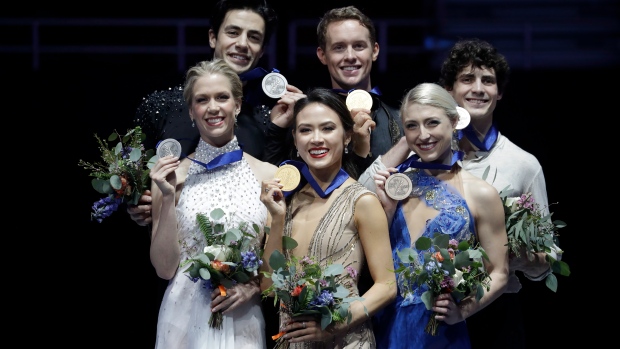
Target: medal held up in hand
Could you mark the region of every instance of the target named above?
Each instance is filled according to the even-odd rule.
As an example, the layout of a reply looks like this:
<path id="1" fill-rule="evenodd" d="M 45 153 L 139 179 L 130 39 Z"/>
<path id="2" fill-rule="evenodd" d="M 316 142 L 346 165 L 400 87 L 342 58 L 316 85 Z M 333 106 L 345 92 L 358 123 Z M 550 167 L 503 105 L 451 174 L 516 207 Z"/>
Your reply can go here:
<path id="1" fill-rule="evenodd" d="M 276 172 L 274 177 L 280 179 L 280 182 L 283 186 L 282 191 L 290 191 L 295 189 L 299 185 L 300 181 L 300 173 L 296 166 L 286 164 L 279 167 Z"/>

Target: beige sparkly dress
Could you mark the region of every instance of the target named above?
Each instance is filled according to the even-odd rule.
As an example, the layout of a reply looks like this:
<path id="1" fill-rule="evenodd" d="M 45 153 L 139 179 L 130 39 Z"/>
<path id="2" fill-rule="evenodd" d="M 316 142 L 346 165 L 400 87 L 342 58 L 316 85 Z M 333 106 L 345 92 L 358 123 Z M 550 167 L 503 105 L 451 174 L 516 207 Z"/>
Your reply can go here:
<path id="1" fill-rule="evenodd" d="M 357 182 L 356 182 L 340 190 L 335 191 L 330 195 L 323 199 L 317 196 L 312 198 L 309 193 L 301 191 L 296 193 L 287 207 L 286 220 L 284 234 L 290 237 L 294 224 L 295 216 L 307 205 L 314 201 L 321 200 L 325 201 L 325 212 L 318 220 L 318 224 L 310 241 L 309 247 L 306 255 L 315 256 L 317 261 L 324 266 L 329 263 L 342 264 L 345 268 L 349 266 L 356 270 L 359 274 L 365 262 L 365 256 L 353 218 L 357 200 L 363 195 L 375 195 Z M 308 342 L 291 344 L 290 349 L 313 348 L 311 349 L 376 348 L 375 342 L 370 319 L 359 326 L 351 328 L 347 333 L 336 337 L 334 342 Z M 359 296 L 357 285 L 357 280 L 352 280 L 346 271 L 345 271 L 338 282 L 349 287 L 351 297 Z M 281 322 L 286 321 L 286 315 L 281 314 Z"/>
<path id="2" fill-rule="evenodd" d="M 211 290 L 204 281 L 193 282 L 184 271 L 186 266 L 179 269 L 165 291 L 158 318 L 156 348 L 195 349 L 201 348 L 210 349 L 265 349 L 266 345 L 264 318 L 262 314 L 260 294 L 231 313 L 223 316 L 223 329 L 214 329 L 209 327 L 208 322 L 211 315 Z M 236 225 L 241 222 L 255 223 L 261 228 L 265 226 L 267 219 L 267 209 L 260 200 L 260 183 L 243 157 L 241 160 L 209 171 L 200 164 L 192 162 L 176 208 L 181 248 L 181 263 L 203 251 L 206 242 L 196 223 L 196 213 L 208 214 L 217 207 L 224 210 L 229 220 L 227 224 Z M 212 147 L 200 139 L 194 158 L 206 164 L 220 154 L 239 149 L 236 137 L 222 148 Z M 256 237 L 255 243 L 259 244 L 262 240 L 262 235 Z"/>

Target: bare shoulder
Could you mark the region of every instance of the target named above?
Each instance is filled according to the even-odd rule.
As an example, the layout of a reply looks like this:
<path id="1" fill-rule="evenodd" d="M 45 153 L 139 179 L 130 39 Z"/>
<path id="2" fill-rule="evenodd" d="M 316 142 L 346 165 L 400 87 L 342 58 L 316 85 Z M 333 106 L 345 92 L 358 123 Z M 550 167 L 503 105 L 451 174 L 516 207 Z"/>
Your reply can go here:
<path id="1" fill-rule="evenodd" d="M 278 167 L 270 163 L 262 161 L 256 158 L 249 154 L 244 152 L 244 157 L 252 169 L 259 182 L 265 180 L 274 178 L 276 171 Z"/>
<path id="2" fill-rule="evenodd" d="M 491 185 L 484 180 L 481 179 L 462 169 L 461 174 L 466 195 L 472 198 L 477 202 L 481 204 L 488 204 L 499 200 L 499 195 L 496 189 Z"/>

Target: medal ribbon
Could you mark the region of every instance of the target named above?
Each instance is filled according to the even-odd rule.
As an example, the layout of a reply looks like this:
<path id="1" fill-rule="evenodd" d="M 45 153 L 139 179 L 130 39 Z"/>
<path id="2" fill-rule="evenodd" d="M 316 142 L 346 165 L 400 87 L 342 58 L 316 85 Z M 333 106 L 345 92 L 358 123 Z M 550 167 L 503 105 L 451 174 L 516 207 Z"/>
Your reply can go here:
<path id="1" fill-rule="evenodd" d="M 498 136 L 498 131 L 494 124 L 491 125 L 491 127 L 485 136 L 483 142 L 480 142 L 474 131 L 472 124 L 470 124 L 461 131 L 471 143 L 475 146 L 480 150 L 488 152 L 493 145 L 496 141 Z"/>
<path id="2" fill-rule="evenodd" d="M 258 67 L 238 75 L 240 76 L 241 81 L 247 81 L 252 80 L 266 76 L 269 72 L 263 68 L 262 67 Z M 279 73 L 279 70 L 273 67 L 272 72 Z"/>
<path id="3" fill-rule="evenodd" d="M 432 169 L 451 170 L 452 166 L 457 162 L 455 161 L 461 160 L 464 156 L 464 152 L 460 151 L 455 151 L 457 152 L 453 152 L 452 160 L 450 165 L 443 164 L 439 163 L 427 162 L 423 162 L 419 161 L 420 157 L 415 154 L 411 156 L 402 163 L 395 168 L 401 173 L 409 168 Z"/>
<path id="4" fill-rule="evenodd" d="M 348 94 L 357 89 L 343 90 L 345 89 L 332 89 L 333 92 L 339 93 Z M 377 86 L 374 86 L 369 92 L 380 96 L 382 94 L 380 90 Z"/>
<path id="5" fill-rule="evenodd" d="M 305 179 L 317 193 L 321 198 L 324 198 L 330 194 L 334 190 L 340 187 L 350 176 L 341 168 L 336 176 L 332 182 L 324 192 L 312 175 L 308 168 L 307 164 L 303 162 L 292 160 L 287 160 L 282 162 L 280 166 L 285 164 L 289 164 L 294 166 L 298 168 Z M 283 194 L 288 197 L 290 194 L 295 192 L 302 187 L 304 183 L 302 181 L 296 189 Z"/>
<path id="6" fill-rule="evenodd" d="M 200 164 L 208 170 L 212 170 L 225 165 L 241 160 L 243 156 L 243 152 L 241 148 L 233 151 L 221 154 L 216 157 L 208 163 L 206 164 L 198 160 L 188 157 L 188 158 L 196 163 Z"/>

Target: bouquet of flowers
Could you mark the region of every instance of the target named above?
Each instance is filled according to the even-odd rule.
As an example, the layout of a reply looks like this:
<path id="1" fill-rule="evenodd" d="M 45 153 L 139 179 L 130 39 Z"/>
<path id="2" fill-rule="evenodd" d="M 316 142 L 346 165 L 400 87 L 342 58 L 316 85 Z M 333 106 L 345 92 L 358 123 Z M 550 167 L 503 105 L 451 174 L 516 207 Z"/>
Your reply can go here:
<path id="1" fill-rule="evenodd" d="M 421 256 L 413 248 L 405 248 L 396 252 L 400 259 L 399 266 L 395 271 L 406 285 L 416 285 L 426 290 L 420 296 L 427 310 L 431 309 L 437 296 L 449 292 L 457 303 L 467 296 L 475 296 L 478 301 L 490 287 L 490 277 L 485 268 L 482 259 L 488 260 L 488 256 L 482 247 L 473 241 L 458 241 L 454 239 L 449 239 L 449 235 L 437 233 L 432 239 L 422 236 L 416 241 L 415 246 L 418 251 L 423 251 Z M 425 332 L 432 335 L 436 335 L 439 324 L 432 313 L 425 328 Z M 408 294 L 403 294 L 404 298 Z"/>
<path id="2" fill-rule="evenodd" d="M 564 252 L 557 246 L 557 233 L 558 229 L 565 227 L 566 223 L 559 220 L 551 220 L 552 212 L 544 216 L 542 208 L 534 201 L 531 193 L 526 193 L 518 197 L 509 197 L 501 191 L 500 194 L 504 207 L 506 229 L 508 236 L 508 246 L 513 255 L 520 257 L 522 251 L 525 251 L 527 257 L 532 261 L 535 253 L 544 252 L 552 271 L 545 279 L 545 285 L 555 293 L 557 289 L 557 279 L 553 272 L 566 276 L 570 276 L 570 270 L 568 264 L 557 258 Z"/>
<path id="3" fill-rule="evenodd" d="M 281 252 L 276 250 L 272 254 L 269 259 L 269 264 L 274 273 L 262 272 L 266 277 L 271 279 L 273 283 L 269 288 L 263 291 L 264 298 L 275 293 L 275 305 L 279 304 L 279 312 L 283 312 L 291 317 L 303 315 L 312 315 L 320 317 L 321 328 L 325 329 L 329 324 L 352 320 L 349 308 L 351 302 L 357 300 L 364 300 L 360 297 L 349 297 L 348 283 L 340 284 L 336 280 L 346 271 L 341 264 L 332 263 L 323 268 L 311 257 L 306 256 L 300 259 L 292 255 L 287 259 Z M 281 332 L 271 338 L 277 341 L 274 349 L 288 348 L 288 342 L 280 338 L 285 332 Z M 284 236 L 283 241 L 283 248 L 291 250 L 296 247 L 297 243 L 294 239 Z M 347 273 L 350 278 L 348 282 L 354 282 L 357 274 L 357 270 L 347 267 Z"/>
<path id="4" fill-rule="evenodd" d="M 259 225 L 253 224 L 250 228 L 248 222 L 242 222 L 237 227 L 226 228 L 225 212 L 221 208 L 216 208 L 210 214 L 211 221 L 205 214 L 197 213 L 197 221 L 200 229 L 208 242 L 203 252 L 192 258 L 181 263 L 181 267 L 191 264 L 184 271 L 194 282 L 205 280 L 212 289 L 219 288 L 221 296 L 226 296 L 226 289 L 231 287 L 238 283 L 247 283 L 253 277 L 258 275 L 258 270 L 262 263 L 262 252 L 255 242 L 256 238 L 260 233 Z M 210 327 L 220 329 L 222 328 L 223 316 L 221 312 L 216 312 L 211 315 L 209 322 Z M 254 233 L 249 233 L 251 228 Z"/>
<path id="5" fill-rule="evenodd" d="M 153 150 L 145 150 L 142 143 L 146 137 L 139 126 L 129 130 L 123 135 L 115 131 L 108 137 L 107 141 L 100 138 L 95 134 L 101 153 L 102 162 L 89 163 L 80 159 L 78 165 L 90 171 L 90 176 L 95 177 L 91 182 L 94 189 L 98 192 L 107 195 L 93 204 L 91 216 L 91 220 L 97 220 L 100 224 L 103 219 L 111 215 L 121 203 L 137 204 L 140 197 L 144 191 L 149 188 L 149 172 L 156 160 Z M 108 142 L 118 141 L 115 146 L 109 146 Z"/>

